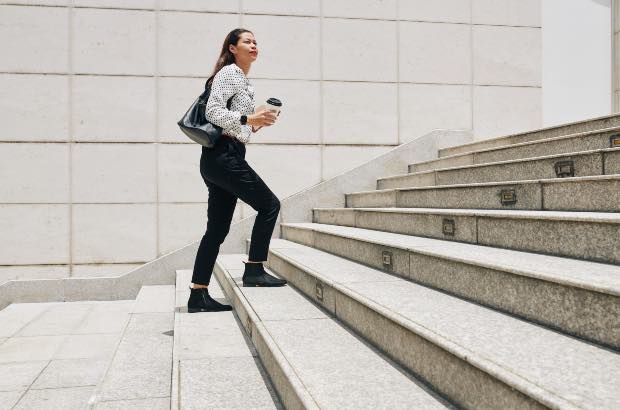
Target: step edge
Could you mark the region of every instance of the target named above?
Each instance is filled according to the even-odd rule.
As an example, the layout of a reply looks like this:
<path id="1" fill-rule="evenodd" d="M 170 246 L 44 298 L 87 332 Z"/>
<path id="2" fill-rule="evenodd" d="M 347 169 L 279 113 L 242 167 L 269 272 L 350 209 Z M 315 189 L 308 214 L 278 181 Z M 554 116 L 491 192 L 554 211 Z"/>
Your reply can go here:
<path id="1" fill-rule="evenodd" d="M 431 215 L 471 217 L 481 217 L 501 219 L 529 219 L 533 220 L 582 222 L 614 224 L 620 224 L 620 212 L 566 211 L 530 210 L 495 210 L 473 209 L 433 208 L 383 207 L 329 208 L 318 208 L 312 208 L 312 211 L 325 212 L 366 212 L 397 213 Z M 554 213 L 557 215 L 543 215 L 543 213 Z M 600 216 L 592 215 L 593 214 L 601 214 Z"/>
<path id="2" fill-rule="evenodd" d="M 409 247 L 372 239 L 363 239 L 332 232 L 319 230 L 319 232 L 335 236 L 346 239 L 359 240 L 372 243 L 381 246 L 396 248 L 409 252 L 413 252 L 433 257 L 436 257 L 447 260 L 509 273 L 515 275 L 527 277 L 561 285 L 579 288 L 592 292 L 600 293 L 617 297 L 620 297 L 620 288 L 617 288 L 593 285 L 591 283 L 574 280 L 565 279 L 560 276 L 555 276 L 525 269 L 520 269 L 509 266 L 477 261 L 473 259 L 468 259 L 456 257 L 445 253 L 427 250 L 423 248 L 417 249 L 413 249 Z M 317 232 L 314 226 L 303 226 L 286 223 L 283 226 Z M 508 252 L 517 252 L 523 254 L 529 254 L 527 252 L 484 246 L 486 248 L 498 249 Z M 601 263 L 582 260 L 576 260 L 584 264 L 599 264 Z M 462 245 L 476 247 L 483 247 L 483 245 L 470 244 L 458 242 Z M 551 258 L 568 259 L 557 256 L 543 255 Z M 362 229 L 364 228 L 347 227 L 353 229 Z M 416 237 L 426 239 L 435 239 L 431 238 Z M 616 265 L 604 264 L 612 266 Z"/>
<path id="3" fill-rule="evenodd" d="M 445 159 L 451 159 L 463 157 L 474 154 L 481 153 L 504 150 L 523 146 L 541 144 L 548 142 L 553 142 L 559 140 L 581 138 L 592 135 L 610 133 L 617 131 L 620 131 L 620 126 L 616 126 L 599 130 L 594 130 L 554 137 L 538 140 L 529 141 L 497 147 L 493 147 L 479 150 L 470 151 L 452 155 L 415 163 L 409 164 L 410 165 L 428 164 Z"/>
<path id="4" fill-rule="evenodd" d="M 488 141 L 498 141 L 507 140 L 511 138 L 528 135 L 528 134 L 546 132 L 564 127 L 575 126 L 573 125 L 593 123 L 597 121 L 601 121 L 614 118 L 619 116 L 618 113 L 614 113 L 598 117 L 561 124 L 516 133 L 494 137 L 459 145 L 460 146 L 448 147 L 444 148 L 440 150 L 448 150 L 453 148 L 457 148 L 470 146 Z"/>
<path id="5" fill-rule="evenodd" d="M 605 149 L 600 149 L 583 151 L 579 151 L 561 154 L 556 154 L 518 159 L 499 161 L 477 164 L 440 168 L 432 170 L 407 173 L 378 178 L 377 181 L 382 181 L 396 179 L 445 171 L 453 171 L 465 169 L 480 168 L 502 165 L 511 164 L 525 163 L 549 159 L 571 157 L 584 156 L 610 152 L 620 152 L 620 148 L 607 148 Z"/>
<path id="6" fill-rule="evenodd" d="M 471 188 L 476 187 L 501 186 L 516 185 L 558 183 L 571 183 L 606 181 L 620 181 L 620 174 L 607 174 L 603 175 L 596 175 L 565 178 L 554 178 L 532 179 L 521 180 L 501 181 L 481 182 L 444 185 L 435 185 L 416 187 L 387 188 L 364 191 L 357 191 L 344 194 L 346 195 L 353 195 L 390 193 L 396 191 L 426 190 L 433 189 Z"/>

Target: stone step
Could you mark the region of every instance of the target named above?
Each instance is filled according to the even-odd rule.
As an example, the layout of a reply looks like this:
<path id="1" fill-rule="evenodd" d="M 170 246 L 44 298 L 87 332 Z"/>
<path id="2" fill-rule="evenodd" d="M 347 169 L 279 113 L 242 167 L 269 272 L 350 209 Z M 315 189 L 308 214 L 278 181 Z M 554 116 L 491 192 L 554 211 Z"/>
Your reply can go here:
<path id="1" fill-rule="evenodd" d="M 377 189 L 413 187 L 507 181 L 557 178 L 556 173 L 558 169 L 571 173 L 570 176 L 577 177 L 620 174 L 620 148 L 577 152 L 566 154 L 545 156 L 523 159 L 449 168 L 378 178 L 377 183 Z"/>
<path id="2" fill-rule="evenodd" d="M 174 331 L 172 402 L 171 409 L 203 408 L 234 409 L 258 408 L 263 409 L 281 409 L 282 407 L 257 356 L 256 352 L 242 326 L 233 312 L 217 312 L 187 313 L 187 303 L 192 274 L 192 270 L 177 270 L 176 293 L 176 307 Z M 229 304 L 216 279 L 212 278 L 209 285 L 209 294 L 221 303 Z"/>
<path id="3" fill-rule="evenodd" d="M 609 128 L 609 129 L 593 131 L 527 142 L 500 147 L 491 148 L 465 153 L 447 156 L 432 160 L 409 165 L 408 169 L 410 173 L 453 167 L 528 158 L 549 155 L 620 147 L 620 127 Z"/>
<path id="4" fill-rule="evenodd" d="M 327 409 L 398 408 L 445 408 L 450 405 L 428 388 L 353 334 L 298 292 L 289 286 L 274 288 L 241 287 L 240 281 L 243 271 L 242 261 L 247 255 L 220 255 L 214 271 L 226 294 L 233 303 L 242 323 L 250 335 L 262 361 L 272 380 L 285 408 Z"/>
<path id="5" fill-rule="evenodd" d="M 620 114 L 612 114 L 612 115 L 556 126 L 490 139 L 483 140 L 457 146 L 439 149 L 439 157 L 449 156 L 461 153 L 476 151 L 483 149 L 497 147 L 526 142 L 568 135 L 578 133 L 598 130 L 620 126 Z"/>
<path id="6" fill-rule="evenodd" d="M 605 263 L 620 264 L 620 247 L 616 241 L 620 236 L 620 213 L 571 212 L 549 211 L 480 210 L 417 208 L 313 208 L 313 222 L 318 223 L 354 227 L 454 241 L 581 259 Z"/>
<path id="7" fill-rule="evenodd" d="M 286 241 L 276 240 L 270 248 L 269 263 L 270 267 L 360 335 L 400 364 L 419 376 L 458 406 L 464 408 L 552 408 L 575 409 L 581 408 L 616 409 L 620 401 L 620 354 L 460 299 L 428 288 L 310 247 L 289 246 Z"/>
<path id="8" fill-rule="evenodd" d="M 620 212 L 620 175 L 608 175 L 595 177 L 560 178 L 489 183 L 447 185 L 426 187 L 376 190 L 345 194 L 347 207 L 391 207 L 438 208 L 495 209 L 573 211 Z"/>
<path id="9" fill-rule="evenodd" d="M 90 408 L 96 409 L 141 407 L 155 409 L 169 409 L 171 402 L 171 387 L 175 293 L 175 287 L 171 285 L 155 285 L 141 287 L 127 325 L 109 367 L 95 394 L 90 400 Z"/>
<path id="10" fill-rule="evenodd" d="M 309 223 L 282 223 L 282 238 L 319 249 L 422 284 L 427 285 L 579 337 L 620 350 L 620 267 L 611 265 L 469 244 L 350 227 Z"/>

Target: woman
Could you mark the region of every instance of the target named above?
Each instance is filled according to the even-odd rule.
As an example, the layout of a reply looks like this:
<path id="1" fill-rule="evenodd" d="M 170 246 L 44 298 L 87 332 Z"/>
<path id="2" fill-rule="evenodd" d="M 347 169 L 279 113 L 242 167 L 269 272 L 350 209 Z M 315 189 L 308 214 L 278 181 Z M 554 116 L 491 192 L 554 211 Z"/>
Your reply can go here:
<path id="1" fill-rule="evenodd" d="M 272 276 L 265 272 L 262 263 L 266 261 L 270 240 L 281 205 L 278 199 L 245 160 L 245 145 L 250 139 L 251 135 L 264 126 L 275 124 L 276 114 L 263 108 L 254 114 L 254 90 L 246 76 L 258 55 L 257 43 L 250 31 L 238 28 L 229 33 L 225 40 L 218 60 L 215 66 L 211 92 L 206 108 L 206 118 L 212 123 L 222 127 L 223 133 L 213 148 L 202 147 L 200 171 L 209 191 L 207 229 L 202 239 L 197 253 L 193 272 L 191 292 L 188 302 L 188 312 L 222 311 L 233 310 L 231 306 L 218 303 L 208 294 L 208 286 L 219 249 L 228 233 L 238 197 L 258 211 L 252 233 L 248 262 L 244 260 L 245 268 L 243 279 L 244 286 L 284 286 L 286 281 Z M 227 108 L 227 100 L 232 97 L 230 109 Z"/>

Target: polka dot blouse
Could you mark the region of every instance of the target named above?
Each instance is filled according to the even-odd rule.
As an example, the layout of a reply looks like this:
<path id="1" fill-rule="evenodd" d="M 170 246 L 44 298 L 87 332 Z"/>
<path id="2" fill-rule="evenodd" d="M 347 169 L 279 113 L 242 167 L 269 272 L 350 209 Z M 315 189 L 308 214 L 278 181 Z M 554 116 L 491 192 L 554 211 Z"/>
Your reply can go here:
<path id="1" fill-rule="evenodd" d="M 221 127 L 224 133 L 234 137 L 245 144 L 250 141 L 251 131 L 251 125 L 241 125 L 240 120 L 241 115 L 249 115 L 254 113 L 254 89 L 245 75 L 242 69 L 233 63 L 225 66 L 217 73 L 213 80 L 211 91 L 207 104 L 205 114 L 207 120 L 212 123 Z M 233 95 L 230 110 L 226 107 L 228 99 Z"/>

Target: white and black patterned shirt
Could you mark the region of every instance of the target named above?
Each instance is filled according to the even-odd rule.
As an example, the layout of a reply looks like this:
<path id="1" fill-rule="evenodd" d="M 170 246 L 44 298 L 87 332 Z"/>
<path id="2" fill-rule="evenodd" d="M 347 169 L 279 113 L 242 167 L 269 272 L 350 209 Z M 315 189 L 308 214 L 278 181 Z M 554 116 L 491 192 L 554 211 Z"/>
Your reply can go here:
<path id="1" fill-rule="evenodd" d="M 254 89 L 245 75 L 242 69 L 233 63 L 225 66 L 217 73 L 213 80 L 210 95 L 207 104 L 205 114 L 207 120 L 212 123 L 221 127 L 223 133 L 234 137 L 245 144 L 249 142 L 251 134 L 251 125 L 241 125 L 240 120 L 241 115 L 250 115 L 254 113 Z M 234 95 L 231 102 L 230 111 L 226 107 L 228 99 Z"/>

